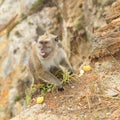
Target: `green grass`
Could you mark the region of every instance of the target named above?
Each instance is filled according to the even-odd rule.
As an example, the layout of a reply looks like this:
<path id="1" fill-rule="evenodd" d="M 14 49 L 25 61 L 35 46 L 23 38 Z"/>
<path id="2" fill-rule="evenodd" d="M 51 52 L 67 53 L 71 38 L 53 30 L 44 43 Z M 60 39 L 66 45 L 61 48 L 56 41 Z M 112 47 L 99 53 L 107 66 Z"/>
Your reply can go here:
<path id="1" fill-rule="evenodd" d="M 55 85 L 51 84 L 47 84 L 49 83 L 45 84 L 36 84 L 38 85 L 35 84 L 31 87 L 33 88 L 28 88 L 25 93 L 26 93 L 25 102 L 26 100 L 26 105 L 29 105 L 30 104 L 32 99 L 34 96 L 34 95 L 41 94 L 42 96 L 46 96 L 46 94 L 48 91 L 52 91 L 52 93 L 55 89 L 56 88 Z M 66 71 L 63 75 L 62 73 L 63 77 L 62 81 L 63 85 L 65 83 L 69 83 L 72 79 L 73 81 L 73 76 L 69 75 L 68 71 L 67 73 Z"/>
<path id="2" fill-rule="evenodd" d="M 36 9 L 41 5 L 43 5 L 41 4 L 45 1 L 43 0 L 37 0 L 32 6 L 30 10 L 35 10 Z"/>
<path id="3" fill-rule="evenodd" d="M 17 37 L 21 37 L 22 36 L 19 31 L 16 31 L 15 34 Z"/>
<path id="4" fill-rule="evenodd" d="M 34 95 L 38 94 L 42 94 L 40 95 L 45 96 L 48 91 L 53 91 L 55 87 L 53 84 L 39 84 L 35 85 L 35 84 L 31 87 L 33 88 L 28 88 L 25 93 L 26 95 L 25 99 L 26 103 L 26 105 L 29 105 L 30 104 L 32 99 L 34 96 Z"/>
<path id="5" fill-rule="evenodd" d="M 19 96 L 15 96 L 15 102 L 19 101 L 22 97 L 18 95 Z"/>
<path id="6" fill-rule="evenodd" d="M 32 97 L 32 96 L 36 90 L 33 86 L 32 88 L 27 88 L 25 92 L 26 96 L 25 97 L 26 105 L 29 105 L 31 103 Z"/>
<path id="7" fill-rule="evenodd" d="M 83 29 L 83 26 L 81 24 L 77 24 L 76 26 L 77 30 L 79 30 Z"/>
<path id="8" fill-rule="evenodd" d="M 33 23 L 29 21 L 28 24 L 29 25 L 33 25 Z"/>
<path id="9" fill-rule="evenodd" d="M 63 75 L 62 83 L 66 83 L 71 81 L 71 75 L 69 75 L 69 72 L 65 72 Z"/>
<path id="10" fill-rule="evenodd" d="M 9 37 L 11 31 L 19 24 L 28 17 L 26 16 L 28 15 L 22 14 L 20 19 L 21 20 L 17 21 L 11 25 L 9 27 L 7 31 L 7 37 Z"/>
<path id="11" fill-rule="evenodd" d="M 7 31 L 7 37 L 9 37 L 10 33 L 13 29 L 13 28 L 19 24 L 21 22 L 17 21 L 9 27 Z"/>
<path id="12" fill-rule="evenodd" d="M 27 15 L 23 13 L 21 15 L 21 21 L 25 20 L 27 17 Z"/>
<path id="13" fill-rule="evenodd" d="M 62 19 L 61 15 L 58 15 L 57 17 L 58 23 L 61 23 Z"/>

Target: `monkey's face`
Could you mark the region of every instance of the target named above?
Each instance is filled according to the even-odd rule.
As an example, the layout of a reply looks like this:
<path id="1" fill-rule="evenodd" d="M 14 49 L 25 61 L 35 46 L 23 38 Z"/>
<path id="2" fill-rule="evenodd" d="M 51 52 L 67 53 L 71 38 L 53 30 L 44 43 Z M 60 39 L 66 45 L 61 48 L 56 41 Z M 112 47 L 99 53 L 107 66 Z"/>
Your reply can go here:
<path id="1" fill-rule="evenodd" d="M 49 34 L 41 36 L 38 40 L 37 47 L 38 47 L 39 55 L 44 58 L 46 58 L 53 53 L 56 47 L 57 47 L 57 41 L 58 43 L 57 39 L 57 36 L 55 36 L 50 34 L 48 35 Z"/>

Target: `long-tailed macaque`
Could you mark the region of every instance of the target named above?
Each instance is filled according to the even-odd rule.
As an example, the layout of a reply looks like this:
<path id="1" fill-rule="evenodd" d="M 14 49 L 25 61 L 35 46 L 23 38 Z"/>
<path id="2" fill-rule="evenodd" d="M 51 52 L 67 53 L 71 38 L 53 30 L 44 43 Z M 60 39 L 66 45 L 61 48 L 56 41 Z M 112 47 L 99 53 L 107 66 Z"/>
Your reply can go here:
<path id="1" fill-rule="evenodd" d="M 32 76 L 34 80 L 34 83 L 37 83 L 39 81 L 56 85 L 58 88 L 58 90 L 63 90 L 62 83 L 62 81 L 58 78 L 55 76 L 53 70 L 52 72 L 50 71 L 55 69 L 61 70 L 60 66 L 62 66 L 66 68 L 71 75 L 72 71 L 72 68 L 69 61 L 66 53 L 62 45 L 58 39 L 58 37 L 52 34 L 46 33 L 45 34 L 39 37 L 37 41 L 32 47 L 30 55 L 29 64 L 29 69 Z"/>

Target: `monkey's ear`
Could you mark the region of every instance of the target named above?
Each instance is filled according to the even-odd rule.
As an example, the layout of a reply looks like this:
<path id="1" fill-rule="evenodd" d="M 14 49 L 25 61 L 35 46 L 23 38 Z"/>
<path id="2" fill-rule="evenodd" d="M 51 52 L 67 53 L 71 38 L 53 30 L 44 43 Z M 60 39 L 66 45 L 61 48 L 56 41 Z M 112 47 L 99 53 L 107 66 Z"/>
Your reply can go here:
<path id="1" fill-rule="evenodd" d="M 54 40 L 57 42 L 59 41 L 58 35 Z"/>

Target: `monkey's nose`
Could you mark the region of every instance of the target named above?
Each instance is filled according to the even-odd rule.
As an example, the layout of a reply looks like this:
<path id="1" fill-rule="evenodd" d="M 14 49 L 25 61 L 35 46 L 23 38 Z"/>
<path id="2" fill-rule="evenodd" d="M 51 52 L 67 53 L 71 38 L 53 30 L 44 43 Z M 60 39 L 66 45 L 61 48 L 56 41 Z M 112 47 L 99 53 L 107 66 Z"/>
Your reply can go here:
<path id="1" fill-rule="evenodd" d="M 43 48 L 41 48 L 41 52 L 44 53 L 45 53 L 45 49 Z"/>

